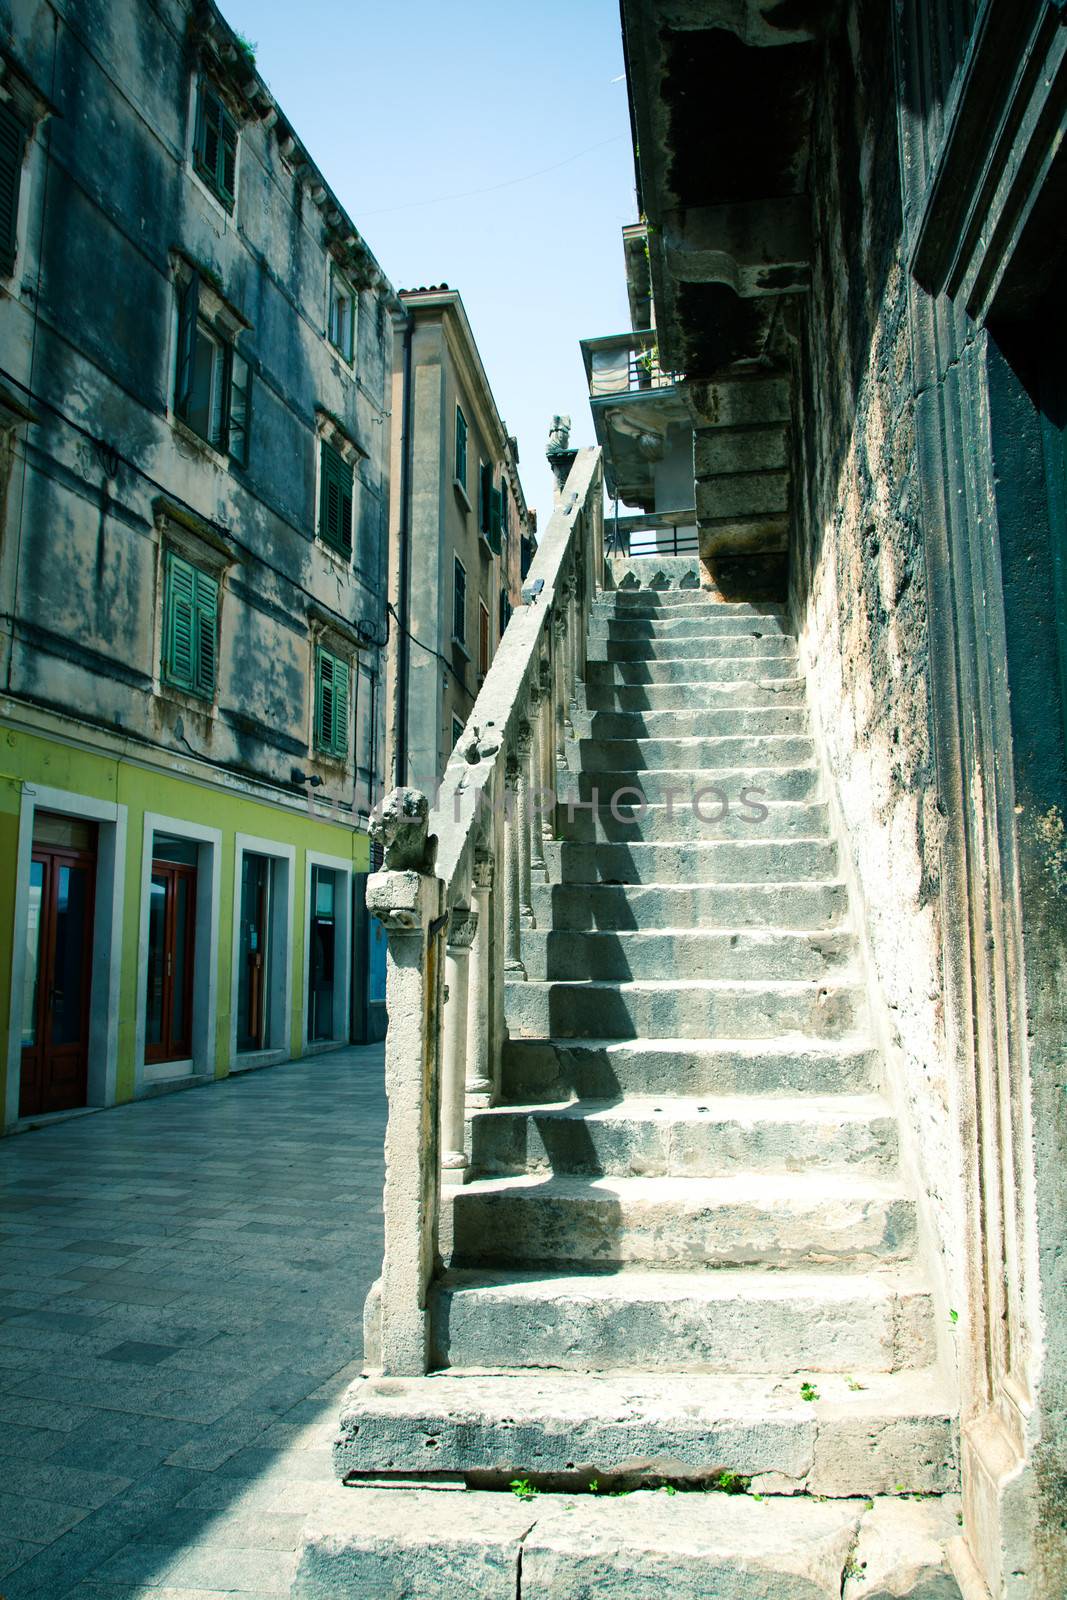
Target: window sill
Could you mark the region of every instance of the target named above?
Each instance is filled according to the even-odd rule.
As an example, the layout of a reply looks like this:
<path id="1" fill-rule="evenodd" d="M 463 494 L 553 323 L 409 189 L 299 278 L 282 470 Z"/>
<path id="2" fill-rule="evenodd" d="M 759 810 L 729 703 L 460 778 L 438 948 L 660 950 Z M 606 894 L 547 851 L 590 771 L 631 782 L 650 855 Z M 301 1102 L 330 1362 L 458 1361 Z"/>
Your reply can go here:
<path id="1" fill-rule="evenodd" d="M 471 513 L 472 507 L 470 499 L 464 486 L 458 478 L 453 478 L 453 487 L 456 493 L 457 497 L 461 502 L 467 513 Z"/>
<path id="2" fill-rule="evenodd" d="M 353 564 L 353 557 L 351 552 L 346 555 L 316 533 L 314 541 L 316 547 L 336 566 L 343 571 L 351 575 Z"/>
<path id="3" fill-rule="evenodd" d="M 205 696 L 161 678 L 156 692 L 160 698 L 169 701 L 187 711 L 194 712 L 213 721 L 218 718 L 218 705 L 214 696 Z"/>
<path id="4" fill-rule="evenodd" d="M 453 649 L 463 657 L 465 661 L 470 662 L 472 658 L 464 642 L 457 637 L 453 636 L 451 640 L 451 645 Z"/>
<path id="5" fill-rule="evenodd" d="M 180 440 L 189 445 L 199 454 L 212 462 L 224 471 L 228 471 L 231 465 L 231 458 L 199 434 L 179 414 L 173 413 L 171 420 L 173 430 Z"/>

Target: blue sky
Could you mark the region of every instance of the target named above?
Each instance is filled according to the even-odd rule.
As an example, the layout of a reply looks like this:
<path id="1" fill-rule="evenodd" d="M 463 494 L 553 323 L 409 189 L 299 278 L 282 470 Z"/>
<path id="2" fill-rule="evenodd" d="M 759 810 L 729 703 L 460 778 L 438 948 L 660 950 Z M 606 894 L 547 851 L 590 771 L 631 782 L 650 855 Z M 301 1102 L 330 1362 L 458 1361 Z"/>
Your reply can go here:
<path id="1" fill-rule="evenodd" d="M 497 0 L 458 0 L 448 7 L 417 0 L 394 6 L 360 0 L 307 0 L 295 11 L 290 0 L 220 0 L 225 16 L 256 45 L 257 66 L 396 287 L 446 282 L 461 292 L 502 416 L 519 439 L 523 484 L 544 525 L 551 505 L 551 483 L 543 453 L 552 412 L 571 412 L 574 444 L 593 439 L 578 339 L 628 327 L 620 228 L 637 217 L 617 0 L 549 0 L 500 6 Z"/>

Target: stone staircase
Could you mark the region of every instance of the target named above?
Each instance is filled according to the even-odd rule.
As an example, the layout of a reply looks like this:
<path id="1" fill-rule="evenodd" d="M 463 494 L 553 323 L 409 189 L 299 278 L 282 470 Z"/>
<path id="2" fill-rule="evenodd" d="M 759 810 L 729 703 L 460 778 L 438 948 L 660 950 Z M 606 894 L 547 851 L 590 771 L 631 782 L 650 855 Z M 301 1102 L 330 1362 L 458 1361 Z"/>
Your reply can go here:
<path id="1" fill-rule="evenodd" d="M 665 1479 L 682 1487 L 745 1480 L 753 1494 L 840 1498 L 853 1507 L 852 1531 L 815 1587 L 805 1587 L 784 1555 L 769 1587 L 715 1588 L 724 1596 L 883 1593 L 849 1583 L 848 1565 L 868 1515 L 904 1528 L 894 1495 L 950 1496 L 957 1483 L 955 1408 L 937 1367 L 934 1302 L 917 1257 L 916 1201 L 900 1177 L 897 1122 L 881 1090 L 882 1060 L 871 1031 L 867 989 L 785 617 L 775 606 L 717 603 L 693 588 L 689 563 L 660 562 L 662 587 L 624 587 L 597 597 L 592 610 L 584 700 L 573 709 L 554 840 L 545 844 L 549 881 L 533 886 L 534 925 L 522 933 L 524 975 L 507 982 L 500 1103 L 471 1115 L 472 1179 L 452 1195 L 451 1255 L 431 1294 L 434 1373 L 423 1379 L 366 1380 L 350 1394 L 336 1455 L 340 1475 L 454 1473 L 476 1488 L 527 1476 L 547 1491 Z M 916 1576 L 884 1593 L 957 1595 L 955 1581 L 933 1556 L 927 1509 Z M 796 1499 L 768 1502 L 763 1555 L 775 1550 L 774 1517 L 797 1520 Z M 654 1562 L 628 1594 L 660 1593 Z M 938 1538 L 958 1530 L 948 1498 Z M 591 1594 L 576 1584 L 520 1592 Z M 595 1499 L 579 1538 L 594 1538 Z"/>

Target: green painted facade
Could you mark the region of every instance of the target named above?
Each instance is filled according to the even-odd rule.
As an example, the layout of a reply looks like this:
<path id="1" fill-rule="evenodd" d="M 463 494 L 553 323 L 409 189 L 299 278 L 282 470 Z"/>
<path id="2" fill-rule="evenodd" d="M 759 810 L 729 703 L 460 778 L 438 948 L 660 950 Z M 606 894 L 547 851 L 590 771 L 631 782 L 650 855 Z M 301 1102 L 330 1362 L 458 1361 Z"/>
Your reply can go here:
<path id="1" fill-rule="evenodd" d="M 215 1044 L 215 1076 L 224 1078 L 230 1071 L 235 838 L 245 833 L 295 848 L 292 895 L 292 986 L 287 1041 L 292 1056 L 302 1053 L 303 1015 L 307 977 L 303 961 L 307 852 L 351 860 L 353 872 L 364 873 L 369 868 L 369 838 L 348 824 L 312 817 L 289 807 L 235 792 L 219 784 L 104 753 L 0 723 L 0 1105 L 7 1088 L 15 904 L 20 822 L 25 785 L 37 785 L 127 807 L 119 990 L 118 1051 L 115 1104 L 134 1097 L 138 1073 L 136 1054 L 139 941 L 145 813 L 159 813 L 221 831 Z"/>

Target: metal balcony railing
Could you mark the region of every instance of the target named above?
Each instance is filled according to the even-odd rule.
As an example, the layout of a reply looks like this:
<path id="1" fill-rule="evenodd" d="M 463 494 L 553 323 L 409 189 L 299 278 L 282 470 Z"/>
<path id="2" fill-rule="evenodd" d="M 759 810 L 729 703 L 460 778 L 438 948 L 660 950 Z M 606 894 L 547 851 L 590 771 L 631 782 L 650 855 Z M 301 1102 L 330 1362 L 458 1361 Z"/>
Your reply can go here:
<path id="1" fill-rule="evenodd" d="M 680 375 L 664 370 L 660 365 L 655 330 L 646 330 L 581 341 L 591 399 L 624 394 L 637 394 L 672 388 L 680 381 Z"/>
<path id="2" fill-rule="evenodd" d="M 616 506 L 615 513 L 605 519 L 605 548 L 609 555 L 627 557 L 694 554 L 700 551 L 696 509 L 620 517 Z"/>

